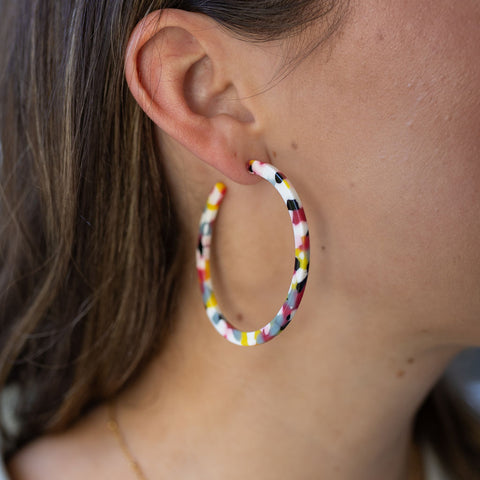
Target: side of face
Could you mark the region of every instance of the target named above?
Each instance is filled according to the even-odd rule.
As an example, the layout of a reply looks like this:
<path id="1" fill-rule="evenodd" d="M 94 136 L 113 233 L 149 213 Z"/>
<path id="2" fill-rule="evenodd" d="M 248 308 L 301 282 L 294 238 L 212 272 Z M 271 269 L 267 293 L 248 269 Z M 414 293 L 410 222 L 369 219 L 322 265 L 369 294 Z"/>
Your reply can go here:
<path id="1" fill-rule="evenodd" d="M 467 344 L 480 342 L 480 248 L 480 28 L 480 1 L 468 0 L 454 4 L 446 0 L 402 1 L 354 0 L 340 29 L 327 46 L 320 47 L 275 87 L 262 94 L 271 127 L 266 134 L 273 159 L 293 181 L 302 197 L 312 230 L 312 260 L 321 263 L 323 287 L 344 294 L 358 309 L 382 311 L 385 315 L 400 320 L 409 328 L 431 327 L 442 339 Z"/>
<path id="2" fill-rule="evenodd" d="M 454 5 L 448 0 L 350 0 L 344 20 L 331 39 L 314 50 L 283 78 L 275 78 L 275 71 L 291 51 L 289 39 L 261 44 L 237 38 L 204 15 L 177 10 L 154 12 L 139 24 L 132 35 L 126 57 L 126 77 L 134 96 L 162 133 L 172 139 L 167 170 L 181 199 L 187 178 L 192 208 L 182 203 L 186 224 L 195 224 L 206 194 L 217 180 L 229 181 L 229 199 L 222 208 L 225 218 L 237 219 L 240 206 L 250 215 L 260 205 L 265 206 L 265 189 L 256 184 L 244 167 L 251 158 L 272 162 L 291 179 L 305 206 L 311 234 L 311 267 L 308 291 L 322 292 L 323 298 L 340 298 L 362 326 L 371 317 L 392 329 L 403 330 L 408 334 L 430 332 L 433 344 L 445 343 L 471 344 L 480 342 L 480 292 L 480 253 L 477 245 L 480 237 L 480 50 L 480 2 L 469 0 Z M 274 259 L 281 257 L 282 248 L 272 248 L 279 235 L 259 221 L 252 230 Z M 321 20 L 306 31 L 299 46 L 321 38 Z M 250 186 L 249 202 L 244 201 L 246 184 Z"/>

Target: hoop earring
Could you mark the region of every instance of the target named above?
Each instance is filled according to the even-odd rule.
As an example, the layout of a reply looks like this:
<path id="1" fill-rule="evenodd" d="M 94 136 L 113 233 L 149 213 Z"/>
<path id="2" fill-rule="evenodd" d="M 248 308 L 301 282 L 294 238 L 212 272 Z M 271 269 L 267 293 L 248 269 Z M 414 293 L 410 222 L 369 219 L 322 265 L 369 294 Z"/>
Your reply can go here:
<path id="1" fill-rule="evenodd" d="M 285 202 L 291 218 L 295 242 L 295 264 L 292 278 L 285 302 L 271 322 L 260 329 L 255 331 L 242 331 L 235 328 L 224 316 L 219 309 L 213 289 L 210 272 L 210 251 L 213 227 L 220 205 L 226 193 L 226 186 L 220 182 L 216 184 L 208 197 L 206 205 L 200 220 L 199 239 L 196 255 L 196 263 L 203 300 L 206 312 L 211 322 L 219 334 L 232 343 L 244 346 L 251 346 L 266 343 L 283 331 L 291 321 L 299 306 L 303 296 L 308 276 L 310 251 L 309 232 L 304 211 L 299 197 L 292 185 L 283 174 L 270 164 L 253 160 L 248 163 L 248 171 L 263 178 L 273 185 Z"/>

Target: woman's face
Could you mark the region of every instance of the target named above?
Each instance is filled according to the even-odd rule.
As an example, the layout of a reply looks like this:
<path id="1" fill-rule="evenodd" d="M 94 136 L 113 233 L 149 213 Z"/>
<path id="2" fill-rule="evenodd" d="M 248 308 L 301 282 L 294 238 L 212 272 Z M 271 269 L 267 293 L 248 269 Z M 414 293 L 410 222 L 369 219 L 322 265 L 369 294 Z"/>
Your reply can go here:
<path id="1" fill-rule="evenodd" d="M 291 178 L 303 200 L 312 232 L 312 269 L 315 262 L 319 268 L 318 282 L 348 298 L 358 309 L 367 312 L 374 308 L 428 332 L 430 323 L 436 333 L 451 341 L 464 343 L 480 341 L 480 1 L 419 0 L 352 0 L 343 24 L 328 44 L 318 48 L 287 77 L 261 96 L 272 115 L 267 139 L 272 160 Z"/>

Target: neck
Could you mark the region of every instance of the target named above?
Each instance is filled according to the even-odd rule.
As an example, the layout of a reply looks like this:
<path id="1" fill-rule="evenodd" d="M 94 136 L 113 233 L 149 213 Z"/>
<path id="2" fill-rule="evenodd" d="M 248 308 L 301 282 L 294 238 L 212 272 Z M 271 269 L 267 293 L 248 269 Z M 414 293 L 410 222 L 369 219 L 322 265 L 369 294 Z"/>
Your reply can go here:
<path id="1" fill-rule="evenodd" d="M 316 317 L 308 303 L 289 328 L 277 339 L 264 346 L 243 348 L 232 345 L 221 339 L 210 326 L 199 301 L 183 303 L 177 314 L 177 329 L 164 353 L 154 361 L 141 379 L 119 399 L 119 421 L 132 447 L 148 478 L 160 478 L 165 475 L 176 478 L 242 479 L 247 478 L 275 479 L 279 478 L 355 480 L 389 479 L 402 480 L 414 478 L 409 459 L 413 418 L 418 407 L 454 352 L 449 349 L 422 348 L 415 342 L 399 339 L 398 335 L 382 336 L 366 322 L 346 315 L 348 309 L 340 310 L 338 301 L 322 307 L 322 317 Z M 323 335 L 307 334 L 311 322 L 324 322 Z"/>

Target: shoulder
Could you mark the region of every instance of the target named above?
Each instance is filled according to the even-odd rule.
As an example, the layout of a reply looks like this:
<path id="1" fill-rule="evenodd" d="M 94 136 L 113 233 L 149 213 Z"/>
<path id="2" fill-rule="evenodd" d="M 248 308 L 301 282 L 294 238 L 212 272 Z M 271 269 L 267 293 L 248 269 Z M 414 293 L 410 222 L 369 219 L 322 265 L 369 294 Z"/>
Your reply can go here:
<path id="1" fill-rule="evenodd" d="M 57 435 L 45 436 L 35 441 L 17 453 L 7 465 L 7 471 L 10 476 L 8 480 L 58 480 L 67 478 L 70 480 L 110 478 L 121 478 L 121 472 L 118 476 L 114 465 L 118 464 L 115 457 L 115 450 L 104 422 L 97 421 L 100 413 L 96 412 L 68 431 Z"/>
<path id="2" fill-rule="evenodd" d="M 75 461 L 75 457 L 71 453 L 68 440 L 63 442 L 61 437 L 45 437 L 38 440 L 29 445 L 16 454 L 7 466 L 7 470 L 10 475 L 10 480 L 32 480 L 55 479 L 59 477 L 58 472 L 63 472 L 62 477 L 76 479 L 74 474 L 75 468 L 72 464 L 72 460 Z"/>

